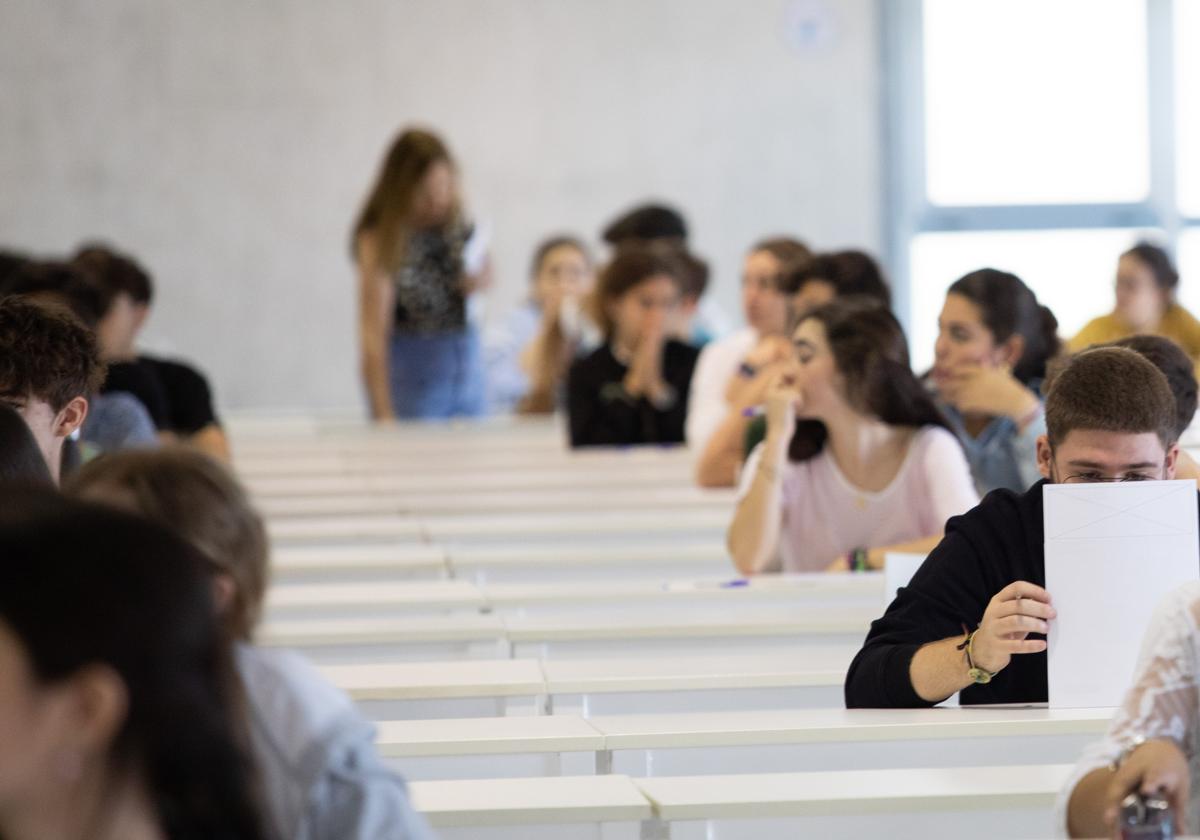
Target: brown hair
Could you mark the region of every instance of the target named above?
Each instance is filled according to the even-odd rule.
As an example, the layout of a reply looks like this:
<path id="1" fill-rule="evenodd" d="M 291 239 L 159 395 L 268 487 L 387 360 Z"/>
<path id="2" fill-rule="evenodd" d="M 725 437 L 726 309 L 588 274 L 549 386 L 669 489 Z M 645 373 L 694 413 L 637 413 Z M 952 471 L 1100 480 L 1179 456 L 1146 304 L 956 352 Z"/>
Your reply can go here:
<path id="1" fill-rule="evenodd" d="M 911 370 L 907 345 L 903 329 L 890 310 L 874 300 L 860 297 L 851 297 L 832 301 L 804 315 L 799 323 L 812 319 L 822 324 L 837 369 L 845 381 L 847 402 L 858 412 L 874 417 L 889 425 L 920 428 L 934 426 L 948 429 L 948 425 L 928 392 Z M 789 449 L 789 459 L 803 462 L 822 451 L 828 432 L 822 421 L 799 421 Z"/>
<path id="2" fill-rule="evenodd" d="M 392 272 L 403 260 L 409 228 L 413 197 L 422 180 L 435 164 L 445 163 L 453 167 L 454 163 L 448 149 L 441 139 L 431 132 L 414 128 L 402 132 L 389 149 L 380 171 L 354 226 L 351 252 L 357 256 L 361 234 L 371 230 L 378 238 L 378 251 L 384 268 Z M 458 215 L 457 206 L 453 215 Z"/>
<path id="3" fill-rule="evenodd" d="M 781 269 L 776 281 L 777 290 L 790 294 L 797 290 L 788 288 L 788 278 L 798 269 L 807 264 L 814 257 L 812 252 L 803 242 L 790 237 L 781 236 L 764 239 L 754 244 L 747 253 L 752 254 L 760 252 L 768 253 L 780 263 Z"/>
<path id="4" fill-rule="evenodd" d="M 1180 438 L 1192 422 L 1197 410 L 1198 400 L 1198 388 L 1193 361 L 1179 345 L 1166 337 L 1150 335 L 1135 335 L 1112 342 L 1106 346 L 1121 347 L 1135 351 L 1156 366 L 1165 376 L 1175 401 L 1176 413 L 1176 439 Z"/>
<path id="5" fill-rule="evenodd" d="M 1052 446 L 1061 443 L 1071 431 L 1078 429 L 1134 434 L 1155 433 L 1165 448 L 1177 443 L 1177 408 L 1166 376 L 1146 358 L 1133 350 L 1121 347 L 1103 346 L 1084 351 L 1053 365 L 1047 380 L 1045 415 L 1049 440 Z"/>
<path id="6" fill-rule="evenodd" d="M 781 280 L 781 290 L 789 294 L 797 294 L 807 283 L 819 281 L 827 283 L 834 287 L 836 297 L 864 296 L 875 300 L 885 307 L 890 308 L 891 304 L 890 290 L 878 264 L 871 256 L 862 251 L 846 250 L 813 255 L 807 260 L 792 266 Z"/>
<path id="7" fill-rule="evenodd" d="M 630 244 L 620 248 L 599 276 L 591 302 L 591 314 L 607 340 L 611 339 L 617 328 L 609 312 L 610 305 L 634 288 L 652 277 L 659 275 L 669 276 L 682 291 L 681 267 L 679 261 L 672 257 L 670 250 L 645 244 Z"/>
<path id="8" fill-rule="evenodd" d="M 997 344 L 1001 344 L 1016 334 L 1023 339 L 1024 349 L 1020 358 L 1013 367 L 1013 376 L 1022 383 L 1028 385 L 1044 378 L 1048 362 L 1060 353 L 1061 343 L 1057 333 L 1058 322 L 1051 310 L 1039 303 L 1033 291 L 1015 274 L 985 267 L 965 275 L 950 286 L 947 293 L 960 295 L 975 305 L 981 313 L 981 319 Z"/>
<path id="9" fill-rule="evenodd" d="M 233 603 L 224 623 L 234 639 L 249 639 L 259 619 L 268 576 L 268 544 L 264 525 L 239 483 L 225 467 L 199 451 L 180 445 L 153 450 L 127 450 L 103 455 L 83 466 L 67 483 L 64 489 L 70 495 L 100 500 L 115 493 L 126 494 L 115 502 L 118 507 L 128 505 L 137 513 L 173 531 L 205 555 L 217 569 L 230 575 L 235 582 Z"/>
<path id="10" fill-rule="evenodd" d="M 64 306 L 48 302 L 37 302 L 16 297 L 0 298 L 0 396 L 23 398 L 32 397 L 47 402 L 55 412 L 61 411 L 73 398 L 94 394 L 104 382 L 106 367 L 100 358 L 95 336 L 79 319 Z"/>
<path id="11" fill-rule="evenodd" d="M 543 240 L 536 248 L 530 265 L 530 278 L 535 281 L 545 261 L 551 253 L 559 248 L 568 247 L 578 252 L 583 258 L 586 264 L 591 265 L 591 256 L 586 246 L 578 237 L 568 234 L 559 234 Z"/>
<path id="12" fill-rule="evenodd" d="M 71 263 L 88 274 L 109 298 L 109 302 L 119 294 L 127 294 L 136 304 L 149 305 L 153 297 L 153 282 L 147 271 L 132 258 L 100 243 L 88 243 L 81 246 L 72 258 Z"/>

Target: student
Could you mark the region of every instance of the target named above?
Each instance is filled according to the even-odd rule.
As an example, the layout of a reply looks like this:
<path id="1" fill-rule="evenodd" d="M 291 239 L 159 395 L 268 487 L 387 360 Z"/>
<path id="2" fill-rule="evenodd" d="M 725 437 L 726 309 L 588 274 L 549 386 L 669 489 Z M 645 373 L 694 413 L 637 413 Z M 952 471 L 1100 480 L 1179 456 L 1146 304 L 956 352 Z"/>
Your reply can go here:
<path id="1" fill-rule="evenodd" d="M 878 264 L 870 255 L 858 250 L 843 250 L 817 254 L 795 266 L 787 285 L 794 287 L 791 302 L 793 316 L 798 317 L 837 298 L 856 296 L 869 298 L 877 301 L 886 308 L 892 307 L 890 290 Z"/>
<path id="2" fill-rule="evenodd" d="M 593 299 L 593 314 L 603 333 L 605 344 L 571 366 L 568 377 L 568 406 L 571 447 L 683 442 L 691 379 L 698 352 L 691 346 L 668 338 L 668 328 L 681 296 L 680 265 L 663 250 L 635 244 L 619 251 L 601 274 Z"/>
<path id="3" fill-rule="evenodd" d="M 789 327 L 805 314 L 835 299 L 853 297 L 873 300 L 885 308 L 891 309 L 890 290 L 877 263 L 865 252 L 853 250 L 817 254 L 797 264 L 783 280 L 783 285 L 791 291 Z M 759 416 L 742 426 L 744 433 L 740 440 L 735 441 L 732 435 L 719 445 L 726 463 L 721 468 L 729 478 L 724 486 L 733 486 L 741 465 L 757 445 L 764 440 L 767 428 L 765 417 Z M 735 457 L 737 462 L 730 477 L 728 465 Z M 735 454 L 734 445 L 740 445 L 740 454 Z M 740 415 L 750 409 L 742 408 Z M 789 343 L 788 356 L 792 356 Z"/>
<path id="4" fill-rule="evenodd" d="M 1056 805 L 1056 826 L 1072 837 L 1112 836 L 1121 801 L 1131 793 L 1156 794 L 1168 800 L 1175 814 L 1175 836 L 1183 836 L 1200 824 L 1200 788 L 1191 784 L 1200 769 L 1200 590 L 1200 584 L 1190 583 L 1181 587 L 1161 602 L 1146 632 L 1132 684 L 1102 740 L 1088 747 L 1059 795 Z"/>
<path id="5" fill-rule="evenodd" d="M 509 313 L 503 328 L 490 335 L 488 354 L 489 405 L 492 411 L 536 414 L 553 413 L 561 402 L 567 369 L 586 340 L 587 325 L 583 316 L 583 304 L 592 287 L 593 269 L 587 249 L 577 237 L 561 235 L 544 240 L 535 251 L 531 269 L 532 288 L 530 298 Z"/>
<path id="6" fill-rule="evenodd" d="M 1198 398 L 1198 385 L 1192 361 L 1175 342 L 1159 336 L 1139 335 L 1112 342 L 1110 346 L 1123 347 L 1137 352 L 1157 367 L 1165 376 L 1175 401 L 1176 439 L 1180 440 L 1193 421 L 1197 410 Z M 1185 449 L 1180 448 L 1175 467 L 1175 478 L 1183 480 L 1195 480 L 1200 486 L 1200 467 Z"/>
<path id="7" fill-rule="evenodd" d="M 17 411 L 31 431 L 53 477 L 58 481 L 62 475 L 64 442 L 82 425 L 88 413 L 90 396 L 99 388 L 105 373 L 93 334 L 65 307 L 38 303 L 17 297 L 0 298 L 0 401 Z"/>
<path id="8" fill-rule="evenodd" d="M 825 304 L 801 319 L 792 336 L 798 358 L 792 368 L 779 376 L 767 394 L 767 437 L 746 463 L 736 512 L 728 533 L 728 548 L 740 573 L 752 574 L 781 568 L 787 572 L 843 568 L 882 568 L 886 551 L 925 550 L 940 537 L 947 519 L 969 509 L 977 500 L 962 451 L 919 381 L 911 372 L 904 333 L 893 315 L 875 302 L 850 299 Z"/>
<path id="9" fill-rule="evenodd" d="M 1166 251 L 1158 246 L 1143 242 L 1125 252 L 1119 259 L 1116 283 L 1116 307 L 1112 313 L 1092 320 L 1069 342 L 1069 348 L 1073 353 L 1091 345 L 1109 342 L 1135 334 L 1161 335 L 1178 343 L 1194 362 L 1200 363 L 1200 322 L 1174 300 L 1180 279 Z"/>
<path id="10" fill-rule="evenodd" d="M 977 508 L 948 522 L 945 537 L 870 630 L 846 677 L 845 698 L 847 707 L 931 707 L 959 691 L 962 704 L 1044 702 L 1047 698 L 1046 623 L 1055 616 L 1050 594 L 1045 592 L 1042 481 L 1023 494 L 1007 490 L 992 491 Z M 1037 456 L 1041 475 L 1050 483 L 1173 479 L 1177 453 L 1175 404 L 1165 377 L 1153 364 L 1129 349 L 1105 347 L 1089 350 L 1067 360 L 1049 383 L 1046 405 L 1047 435 L 1038 441 Z"/>
<path id="11" fill-rule="evenodd" d="M 52 490 L 0 489 L 0 736 L 0 835 L 9 840 L 77 837 L 98 840 L 194 840 L 217 837 L 256 840 L 266 837 L 254 798 L 251 764 L 239 744 L 241 727 L 227 646 L 217 626 L 202 559 L 191 547 L 155 524 L 117 512 L 63 499 Z"/>
<path id="12" fill-rule="evenodd" d="M 94 334 L 108 305 L 108 294 L 81 269 L 72 263 L 27 261 L 10 277 L 6 286 L 9 294 L 33 301 L 65 306 Z M 79 440 L 86 450 L 110 451 L 129 447 L 157 445 L 158 439 L 154 424 L 144 404 L 133 394 L 121 390 L 107 393 L 94 393 L 89 396 L 89 413 L 80 429 Z M 74 451 L 74 441 L 69 440 L 63 446 L 69 462 L 80 460 L 85 454 Z"/>
<path id="13" fill-rule="evenodd" d="M 1045 432 L 1045 418 L 1039 392 L 1048 361 L 1060 352 L 1056 320 L 1050 310 L 1039 304 L 1033 292 L 1015 275 L 987 268 L 964 275 L 949 288 L 938 322 L 939 330 L 935 348 L 935 363 L 928 379 L 936 391 L 939 407 L 963 446 L 980 496 L 1000 487 L 1022 493 L 1039 479 L 1036 454 L 1036 442 Z"/>
<path id="14" fill-rule="evenodd" d="M 48 465 L 29 428 L 16 410 L 6 404 L 0 403 L 0 485 L 15 483 L 53 486 L 54 482 L 50 474 Z"/>
<path id="15" fill-rule="evenodd" d="M 730 435 L 740 440 L 746 421 L 742 416 L 743 409 L 761 404 L 768 384 L 791 354 L 787 336 L 790 296 L 795 290 L 788 283 L 793 268 L 811 256 L 807 246 L 787 236 L 760 241 L 752 246 L 744 259 L 741 282 L 742 309 L 746 324 L 744 328 L 704 347 L 697 363 L 686 430 L 687 444 L 698 454 L 697 479 L 700 486 L 731 486 L 734 481 L 737 463 L 723 456 L 728 447 L 719 445 Z M 731 427 L 710 453 L 709 446 L 711 439 L 725 424 Z"/>
<path id="16" fill-rule="evenodd" d="M 704 296 L 709 274 L 708 265 L 689 251 L 688 225 L 679 211 L 667 205 L 649 203 L 633 207 L 611 222 L 602 233 L 602 239 L 616 250 L 631 245 L 656 245 L 679 254 L 683 263 L 680 276 L 682 291 L 681 300 L 673 319 L 672 338 L 700 347 L 729 333 L 730 327 L 727 316 L 712 298 Z"/>
<path id="17" fill-rule="evenodd" d="M 231 456 L 228 441 L 214 409 L 210 386 L 204 375 L 193 366 L 180 360 L 169 360 L 139 352 L 137 340 L 149 316 L 153 297 L 153 283 L 149 274 L 133 259 L 102 245 L 89 245 L 79 249 L 72 262 L 87 273 L 102 294 L 100 315 L 96 327 L 102 355 L 110 367 L 103 393 L 131 393 L 147 408 L 162 440 L 166 442 L 178 440 L 197 447 L 212 456 L 228 462 Z"/>
<path id="18" fill-rule="evenodd" d="M 467 297 L 488 285 L 489 270 L 485 254 L 474 258 L 475 247 L 468 248 L 475 230 L 463 214 L 456 166 L 443 140 L 426 130 L 408 129 L 391 146 L 354 226 L 351 249 L 359 272 L 360 333 L 362 365 L 372 419 L 382 422 L 399 418 L 432 419 L 480 415 L 485 411 L 486 387 L 479 338 L 467 315 Z"/>
<path id="19" fill-rule="evenodd" d="M 212 586 L 227 636 L 235 641 L 235 662 L 245 692 L 251 743 L 261 777 L 264 802 L 275 836 L 311 840 L 365 840 L 376 837 L 423 838 L 430 836 L 423 820 L 411 810 L 403 781 L 384 766 L 374 746 L 374 730 L 345 694 L 328 683 L 301 657 L 284 651 L 256 647 L 250 642 L 261 614 L 268 574 L 267 545 L 264 527 L 246 494 L 224 467 L 198 452 L 180 446 L 154 451 L 132 451 L 104 456 L 84 466 L 65 489 L 73 496 L 124 507 L 172 530 L 211 560 Z"/>

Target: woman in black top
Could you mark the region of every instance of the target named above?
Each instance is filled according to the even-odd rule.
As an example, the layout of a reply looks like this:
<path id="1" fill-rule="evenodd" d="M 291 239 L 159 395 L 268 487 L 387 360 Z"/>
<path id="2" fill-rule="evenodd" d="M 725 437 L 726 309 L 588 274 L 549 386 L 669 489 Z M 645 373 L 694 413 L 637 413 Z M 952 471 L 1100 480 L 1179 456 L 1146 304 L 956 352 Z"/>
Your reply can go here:
<path id="1" fill-rule="evenodd" d="M 681 299 L 681 265 L 671 251 L 643 245 L 622 248 L 602 273 L 596 291 L 593 313 L 605 336 L 605 345 L 573 364 L 568 376 L 568 410 L 571 447 L 683 442 L 690 381 L 699 351 L 695 347 L 667 338 L 670 321 Z"/>

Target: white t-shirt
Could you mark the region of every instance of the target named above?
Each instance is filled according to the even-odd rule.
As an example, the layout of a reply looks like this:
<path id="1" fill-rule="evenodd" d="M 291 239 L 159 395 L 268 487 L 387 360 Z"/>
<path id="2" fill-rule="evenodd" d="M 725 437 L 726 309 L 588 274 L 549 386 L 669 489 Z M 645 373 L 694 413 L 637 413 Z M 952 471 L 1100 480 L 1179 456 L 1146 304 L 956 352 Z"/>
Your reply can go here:
<path id="1" fill-rule="evenodd" d="M 685 431 L 687 446 L 697 453 L 701 452 L 729 410 L 725 395 L 730 382 L 737 374 L 740 364 L 756 345 L 758 338 L 756 331 L 748 327 L 706 345 L 701 351 L 692 380 Z"/>
<path id="2" fill-rule="evenodd" d="M 861 491 L 849 482 L 838 467 L 828 447 L 807 462 L 786 462 L 782 472 L 782 528 L 778 550 L 779 564 L 785 572 L 822 571 L 837 558 L 859 548 L 867 549 L 906 542 L 941 533 L 947 520 L 974 507 L 979 501 L 961 445 L 948 430 L 930 425 L 918 431 L 897 474 L 889 486 L 879 492 Z M 749 492 L 764 451 L 761 443 L 751 454 L 742 473 L 739 489 L 739 502 Z"/>

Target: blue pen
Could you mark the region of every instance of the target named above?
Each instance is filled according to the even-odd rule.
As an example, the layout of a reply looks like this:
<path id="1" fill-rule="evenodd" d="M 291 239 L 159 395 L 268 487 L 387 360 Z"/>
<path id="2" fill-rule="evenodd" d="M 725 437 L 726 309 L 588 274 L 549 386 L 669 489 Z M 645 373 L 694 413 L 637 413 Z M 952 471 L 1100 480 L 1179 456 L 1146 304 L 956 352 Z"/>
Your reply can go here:
<path id="1" fill-rule="evenodd" d="M 735 588 L 748 586 L 749 582 L 749 579 L 736 579 L 719 584 L 721 588 Z"/>

